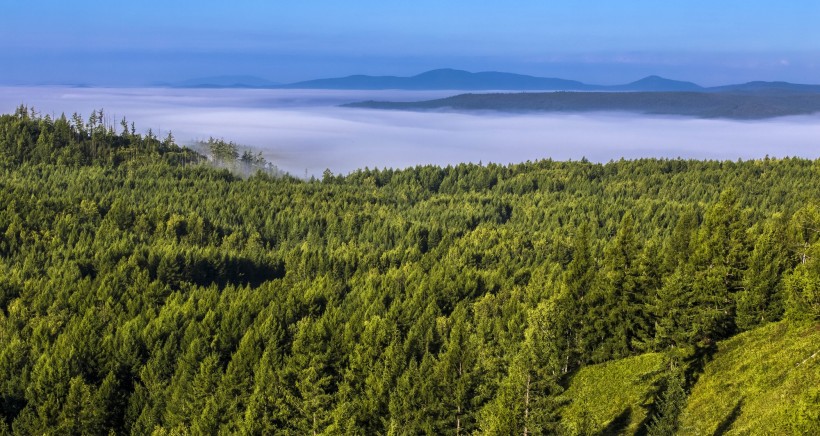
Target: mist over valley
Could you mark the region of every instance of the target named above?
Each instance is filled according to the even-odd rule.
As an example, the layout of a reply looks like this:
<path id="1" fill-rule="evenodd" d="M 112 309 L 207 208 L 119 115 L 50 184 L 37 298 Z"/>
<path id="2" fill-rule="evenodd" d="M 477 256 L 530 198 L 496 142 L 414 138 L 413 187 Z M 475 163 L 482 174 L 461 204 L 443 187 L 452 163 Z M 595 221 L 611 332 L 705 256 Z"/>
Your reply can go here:
<path id="1" fill-rule="evenodd" d="M 103 108 L 114 125 L 123 115 L 143 132 L 150 128 L 160 137 L 172 131 L 178 143 L 189 144 L 212 136 L 232 141 L 260 152 L 273 164 L 295 176 L 320 175 L 326 168 L 338 174 L 365 167 L 396 168 L 427 164 L 448 165 L 462 162 L 511 163 L 542 159 L 605 161 L 645 157 L 732 160 L 791 156 L 816 158 L 820 133 L 820 118 L 811 115 L 756 121 L 741 121 L 641 115 L 616 112 L 562 113 L 525 113 L 509 114 L 487 111 L 465 113 L 443 112 L 410 112 L 338 107 L 343 104 L 367 100 L 406 102 L 439 99 L 455 95 L 455 91 L 223 89 L 0 87 L 0 110 L 10 114 L 21 102 L 53 117 L 76 112 L 87 117 L 93 110 Z"/>

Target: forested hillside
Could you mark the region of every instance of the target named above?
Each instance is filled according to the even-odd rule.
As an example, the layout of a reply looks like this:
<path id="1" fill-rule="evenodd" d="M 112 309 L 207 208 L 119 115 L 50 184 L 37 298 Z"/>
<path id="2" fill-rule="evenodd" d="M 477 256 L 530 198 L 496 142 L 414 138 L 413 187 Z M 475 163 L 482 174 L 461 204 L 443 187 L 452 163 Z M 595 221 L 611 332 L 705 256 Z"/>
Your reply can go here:
<path id="1" fill-rule="evenodd" d="M 532 92 L 510 93 L 470 93 L 432 100 L 409 102 L 368 101 L 345 104 L 344 107 L 398 110 L 431 110 L 525 112 L 575 113 L 596 112 L 621 112 L 638 114 L 664 115 L 714 119 L 760 120 L 779 117 L 814 114 L 820 111 L 820 94 L 815 90 L 763 88 L 757 93 L 750 87 L 736 89 L 729 87 L 723 92 L 668 91 L 622 92 Z"/>
<path id="2" fill-rule="evenodd" d="M 320 181 L 271 176 L 261 172 L 246 178 L 208 164 L 202 156 L 173 142 L 139 134 L 124 121 L 118 134 L 96 110 L 90 120 L 40 117 L 24 107 L 0 120 L 0 433 L 35 434 L 470 434 L 587 433 L 601 424 L 582 400 L 627 379 L 653 387 L 620 428 L 663 435 L 678 428 L 687 396 L 700 377 L 718 378 L 727 364 L 709 366 L 722 340 L 779 320 L 785 330 L 815 328 L 820 312 L 820 161 L 791 158 L 731 162 L 652 159 L 606 163 L 541 161 L 510 165 L 423 166 L 401 170 L 363 169 L 341 177 L 327 170 Z M 800 377 L 788 379 L 801 395 L 794 404 L 806 411 L 794 432 L 819 429 L 817 386 L 801 386 Z M 584 369 L 596 365 L 608 380 L 591 383 Z M 801 365 L 818 368 L 809 346 Z M 641 391 L 620 389 L 625 405 Z M 224 159 L 239 158 L 229 144 Z"/>

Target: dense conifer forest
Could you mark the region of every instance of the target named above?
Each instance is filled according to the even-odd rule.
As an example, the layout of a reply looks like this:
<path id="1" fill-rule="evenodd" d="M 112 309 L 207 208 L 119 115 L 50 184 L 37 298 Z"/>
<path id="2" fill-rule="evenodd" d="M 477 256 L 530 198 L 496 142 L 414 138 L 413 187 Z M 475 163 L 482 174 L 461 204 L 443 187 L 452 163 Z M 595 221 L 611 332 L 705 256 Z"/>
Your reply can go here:
<path id="1" fill-rule="evenodd" d="M 792 389 L 769 406 L 781 410 L 768 423 L 778 434 L 806 434 L 820 430 L 820 346 L 816 340 L 820 315 L 820 161 L 792 158 L 728 161 L 646 159 L 605 163 L 542 161 L 505 165 L 420 166 L 406 169 L 370 169 L 306 180 L 259 171 L 246 177 L 166 138 L 136 133 L 133 123 L 110 121 L 103 111 L 53 119 L 23 107 L 0 121 L 0 434 L 579 434 L 626 431 L 648 434 L 684 433 L 705 412 L 713 391 L 742 392 L 738 360 L 766 345 L 761 336 L 803 345 L 767 351 L 768 370 L 782 370 Z M 713 428 L 729 430 L 746 405 L 755 404 L 750 397 L 714 418 Z M 620 394 L 638 403 L 598 420 L 595 408 Z M 220 160 L 241 160 L 234 144 L 214 139 L 210 144 Z M 261 157 L 245 153 L 248 165 L 260 164 Z M 781 366 L 778 351 L 792 359 Z M 645 393 L 628 390 L 644 382 Z"/>

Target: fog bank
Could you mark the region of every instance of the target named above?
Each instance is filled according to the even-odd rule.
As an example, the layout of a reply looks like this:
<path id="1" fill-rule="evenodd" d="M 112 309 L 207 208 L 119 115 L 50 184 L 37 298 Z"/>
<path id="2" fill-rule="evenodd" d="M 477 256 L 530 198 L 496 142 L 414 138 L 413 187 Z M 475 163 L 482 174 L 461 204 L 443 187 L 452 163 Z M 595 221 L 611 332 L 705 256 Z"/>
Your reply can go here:
<path id="1" fill-rule="evenodd" d="M 118 118 L 124 115 L 143 132 L 150 128 L 162 136 L 170 129 L 180 144 L 210 136 L 221 137 L 260 150 L 270 162 L 295 175 L 320 174 L 326 167 L 335 173 L 346 173 L 360 167 L 403 167 L 425 164 L 447 165 L 461 162 L 510 163 L 547 158 L 562 160 L 585 158 L 602 162 L 622 158 L 660 157 L 732 160 L 792 156 L 815 158 L 820 157 L 820 116 L 795 117 L 753 122 L 654 117 L 622 114 L 517 114 L 483 113 L 479 114 L 407 112 L 338 108 L 337 104 L 370 99 L 400 101 L 423 100 L 451 95 L 455 92 L 276 90 L 103 88 L 0 87 L 0 112 L 9 113 L 22 102 L 42 112 L 56 116 L 78 112 L 87 117 L 93 109 L 104 108 L 107 113 Z"/>

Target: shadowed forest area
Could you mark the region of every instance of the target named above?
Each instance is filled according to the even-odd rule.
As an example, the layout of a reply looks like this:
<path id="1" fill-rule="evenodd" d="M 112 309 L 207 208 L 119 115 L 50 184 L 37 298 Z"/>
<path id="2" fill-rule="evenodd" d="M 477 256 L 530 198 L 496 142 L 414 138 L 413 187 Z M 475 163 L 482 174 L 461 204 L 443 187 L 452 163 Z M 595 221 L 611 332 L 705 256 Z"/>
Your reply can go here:
<path id="1" fill-rule="evenodd" d="M 129 122 L 108 120 L 103 111 L 53 119 L 23 107 L 0 121 L 0 433 L 121 434 L 591 434 L 605 431 L 664 435 L 691 428 L 760 430 L 743 413 L 757 407 L 752 398 L 735 397 L 706 425 L 692 423 L 716 392 L 769 387 L 788 380 L 790 395 L 766 407 L 779 408 L 765 425 L 776 433 L 806 434 L 820 429 L 820 362 L 814 347 L 820 309 L 820 161 L 795 158 L 730 161 L 663 159 L 620 160 L 604 164 L 545 160 L 508 165 L 485 164 L 361 170 L 307 181 L 264 169 L 271 166 L 219 139 L 220 160 L 244 159 L 261 168 L 247 176 L 208 163 L 214 159 L 149 133 L 140 135 Z M 780 378 L 744 377 L 749 366 L 735 364 L 764 349 L 770 366 L 788 368 Z M 778 350 L 765 348 L 766 343 L 793 344 Z"/>

